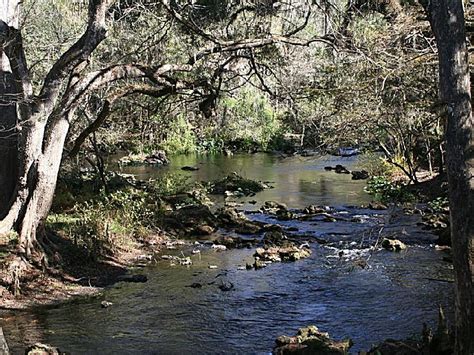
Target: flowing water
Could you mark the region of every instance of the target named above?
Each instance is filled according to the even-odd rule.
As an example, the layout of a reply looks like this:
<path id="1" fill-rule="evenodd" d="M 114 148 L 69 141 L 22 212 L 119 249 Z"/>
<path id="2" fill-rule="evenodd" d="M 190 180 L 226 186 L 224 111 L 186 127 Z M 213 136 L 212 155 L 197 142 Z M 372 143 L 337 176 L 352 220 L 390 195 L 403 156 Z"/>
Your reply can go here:
<path id="1" fill-rule="evenodd" d="M 272 182 L 273 188 L 262 192 L 253 197 L 240 199 L 246 209 L 257 209 L 265 199 L 283 202 L 291 208 L 300 208 L 312 204 L 336 206 L 333 213 L 343 219 L 335 222 L 325 222 L 319 219 L 303 222 L 297 221 L 277 222 L 289 227 L 297 227 L 310 243 L 314 235 L 330 242 L 324 246 L 311 242 L 312 257 L 292 263 L 275 263 L 262 270 L 242 270 L 238 268 L 252 261 L 253 248 L 217 252 L 205 245 L 184 248 L 184 254 L 191 255 L 191 248 L 200 248 L 201 254 L 192 255 L 192 267 L 172 266 L 166 259 L 136 272 L 148 274 L 148 282 L 143 284 L 119 283 L 105 290 L 102 296 L 37 311 L 2 315 L 0 322 L 14 352 L 21 353 L 25 344 L 40 340 L 72 353 L 118 354 L 123 353 L 197 354 L 202 353 L 225 354 L 229 353 L 250 354 L 271 352 L 276 337 L 283 334 L 293 335 L 299 327 L 314 324 L 335 338 L 351 337 L 355 344 L 351 351 L 356 352 L 386 338 L 402 338 L 419 334 L 424 321 L 434 326 L 439 304 L 451 315 L 453 298 L 451 265 L 441 261 L 443 255 L 431 246 L 435 238 L 417 225 L 418 216 L 404 216 L 397 210 L 373 211 L 352 206 L 367 203 L 371 198 L 362 190 L 366 182 L 352 181 L 349 176 L 324 171 L 324 165 L 342 164 L 351 169 L 358 161 L 354 158 L 280 157 L 262 154 L 251 155 L 196 157 L 176 157 L 168 168 L 132 167 L 123 170 L 140 178 L 157 177 L 165 171 L 178 171 L 182 165 L 195 165 L 201 169 L 194 172 L 182 172 L 194 180 L 213 180 L 234 171 L 249 178 Z M 395 253 L 368 250 L 368 245 L 376 239 L 383 223 L 385 233 L 393 233 L 410 244 L 407 252 Z M 276 223 L 271 217 L 260 214 L 248 214 L 250 218 Z M 231 291 L 223 292 L 218 287 L 223 283 L 235 285 Z M 107 310 L 99 307 L 103 299 L 114 303 Z M 363 269 L 356 262 L 362 258 L 368 262 Z M 192 283 L 200 283 L 203 288 L 191 288 Z M 257 205 L 247 204 L 251 199 L 257 200 Z M 216 265 L 218 269 L 209 269 L 209 265 Z M 168 254 L 179 251 L 164 251 Z"/>

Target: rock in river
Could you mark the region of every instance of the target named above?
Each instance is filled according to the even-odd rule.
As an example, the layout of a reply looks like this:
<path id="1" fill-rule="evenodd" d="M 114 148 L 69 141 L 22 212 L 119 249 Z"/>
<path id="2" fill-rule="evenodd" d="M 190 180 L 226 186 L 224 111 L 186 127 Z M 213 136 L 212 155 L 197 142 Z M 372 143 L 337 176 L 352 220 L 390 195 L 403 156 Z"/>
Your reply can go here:
<path id="1" fill-rule="evenodd" d="M 113 305 L 113 303 L 108 301 L 105 301 L 105 300 L 101 302 L 101 307 L 103 308 L 107 308 Z"/>
<path id="2" fill-rule="evenodd" d="M 324 167 L 325 170 L 328 171 L 334 170 L 336 173 L 341 174 L 350 174 L 350 171 L 345 167 L 339 164 L 334 167 L 328 166 Z"/>
<path id="3" fill-rule="evenodd" d="M 279 247 L 261 248 L 257 248 L 254 256 L 264 261 L 278 262 L 285 261 L 296 261 L 305 258 L 309 257 L 311 254 L 311 250 L 306 247 L 289 246 L 287 247 Z"/>
<path id="4" fill-rule="evenodd" d="M 369 174 L 367 171 L 363 170 L 359 171 L 353 171 L 351 172 L 352 176 L 352 180 L 364 180 L 369 178 Z"/>
<path id="5" fill-rule="evenodd" d="M 331 339 L 328 333 L 321 332 L 316 326 L 312 325 L 304 328 L 300 328 L 296 336 L 281 336 L 276 339 L 276 346 L 273 351 L 273 354 L 281 355 L 292 354 L 298 354 L 340 355 L 348 354 L 348 350 L 352 345 L 352 341 L 348 339 L 337 341 Z"/>
<path id="6" fill-rule="evenodd" d="M 252 195 L 263 190 L 268 187 L 264 184 L 258 181 L 247 179 L 241 176 L 236 173 L 233 173 L 222 179 L 212 182 L 209 187 L 209 192 L 212 194 L 224 194 L 227 192 L 239 192 L 243 196 Z"/>
<path id="7" fill-rule="evenodd" d="M 319 214 L 324 213 L 330 211 L 330 208 L 327 206 L 310 205 L 304 209 L 303 212 L 305 214 Z"/>
<path id="8" fill-rule="evenodd" d="M 58 348 L 50 346 L 50 345 L 40 343 L 36 343 L 25 350 L 25 354 L 30 355 L 54 355 L 65 354 L 58 349 Z"/>
<path id="9" fill-rule="evenodd" d="M 168 230 L 170 229 L 175 231 L 179 234 L 184 235 L 192 234 L 197 235 L 208 235 L 215 231 L 217 226 L 217 219 L 210 210 L 208 206 L 202 205 L 188 205 L 167 213 L 164 218 L 163 222 Z"/>
<path id="10" fill-rule="evenodd" d="M 139 283 L 143 283 L 148 281 L 146 280 L 148 280 L 146 275 L 138 274 L 134 275 L 122 275 L 118 277 L 117 276 L 117 281 L 126 282 Z"/>
<path id="11" fill-rule="evenodd" d="M 190 166 L 184 166 L 180 168 L 182 169 L 180 170 L 187 171 L 196 171 L 200 169 L 198 167 Z"/>
<path id="12" fill-rule="evenodd" d="M 153 165 L 165 165 L 169 164 L 169 160 L 166 155 L 166 154 L 163 150 L 159 150 L 147 156 L 144 161 L 145 163 Z"/>
<path id="13" fill-rule="evenodd" d="M 395 239 L 392 239 L 384 238 L 382 242 L 382 247 L 390 251 L 398 251 L 405 250 L 407 247 L 404 243 L 399 240 Z"/>
<path id="14" fill-rule="evenodd" d="M 272 214 L 277 215 L 275 214 L 282 213 L 288 210 L 287 206 L 285 204 L 274 201 L 266 201 L 262 207 L 260 209 L 263 213 Z"/>
<path id="15" fill-rule="evenodd" d="M 254 234 L 260 232 L 262 229 L 262 223 L 251 221 L 243 214 L 232 208 L 225 207 L 217 210 L 217 217 L 219 225 L 224 228 L 229 229 L 234 229 L 237 233 L 246 234 Z"/>

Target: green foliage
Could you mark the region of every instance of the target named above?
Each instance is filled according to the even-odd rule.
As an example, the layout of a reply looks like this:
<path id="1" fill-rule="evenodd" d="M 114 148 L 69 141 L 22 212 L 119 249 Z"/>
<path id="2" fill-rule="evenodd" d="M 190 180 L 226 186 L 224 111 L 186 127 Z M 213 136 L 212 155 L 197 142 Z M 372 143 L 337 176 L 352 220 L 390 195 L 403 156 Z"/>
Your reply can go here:
<path id="1" fill-rule="evenodd" d="M 87 6 L 75 6 L 72 1 L 65 0 L 51 1 L 45 1 L 27 0 L 22 4 L 22 8 L 25 12 L 25 22 L 22 30 L 25 51 L 29 62 L 34 64 L 34 68 L 31 72 L 33 84 L 41 84 L 46 74 L 50 69 L 53 64 L 60 56 L 65 51 L 77 40 L 84 29 L 87 17 Z"/>
<path id="2" fill-rule="evenodd" d="M 91 257 L 98 258 L 107 255 L 112 255 L 120 251 L 129 250 L 136 241 L 137 232 L 144 226 L 150 227 L 153 221 L 155 206 L 152 201 L 148 198 L 148 194 L 144 191 L 133 188 L 119 190 L 107 195 L 102 193 L 94 199 L 77 203 L 70 214 L 53 214 L 48 217 L 48 225 L 53 228 L 61 230 L 73 240 L 75 244 L 86 249 Z"/>
<path id="3" fill-rule="evenodd" d="M 373 195 L 375 199 L 384 202 L 395 202 L 400 203 L 411 202 L 415 200 L 415 196 L 411 192 L 407 191 L 406 186 L 391 181 L 387 178 L 383 176 L 375 176 L 368 180 L 367 185 L 365 189 L 369 194 Z"/>
<path id="4" fill-rule="evenodd" d="M 445 197 L 438 197 L 433 200 L 429 202 L 428 203 L 428 207 L 435 213 L 445 213 L 449 212 L 449 200 Z"/>
<path id="5" fill-rule="evenodd" d="M 203 153 L 209 153 L 213 154 L 218 153 L 223 151 L 225 147 L 225 143 L 223 139 L 219 137 L 213 136 L 206 136 L 206 137 L 200 140 L 197 147 L 198 152 Z"/>
<path id="6" fill-rule="evenodd" d="M 183 193 L 191 188 L 191 184 L 189 182 L 189 177 L 182 175 L 178 173 L 167 173 L 160 177 L 159 179 L 150 181 L 149 184 L 154 194 L 161 196 L 175 195 L 178 194 Z"/>
<path id="7" fill-rule="evenodd" d="M 176 116 L 169 126 L 166 132 L 166 138 L 159 144 L 161 149 L 165 150 L 168 154 L 181 154 L 190 153 L 196 151 L 196 140 L 192 125 L 188 122 L 184 114 L 179 114 L 181 115 Z"/>
<path id="8" fill-rule="evenodd" d="M 278 112 L 272 106 L 268 98 L 254 89 L 246 89 L 239 92 L 236 97 L 227 97 L 222 100 L 222 105 L 224 120 L 221 134 L 224 140 L 229 142 L 236 141 L 242 142 L 243 148 L 249 148 L 256 144 L 263 150 L 267 150 L 272 140 L 277 136 L 280 131 L 280 125 Z"/>
<path id="9" fill-rule="evenodd" d="M 381 14 L 375 13 L 371 13 L 362 17 L 356 17 L 352 24 L 350 29 L 353 35 L 354 43 L 358 46 L 362 46 L 366 47 L 373 48 L 379 43 L 387 39 L 386 35 L 388 28 L 388 24 L 386 19 Z"/>
<path id="10" fill-rule="evenodd" d="M 78 173 L 63 174 L 60 180 L 54 201 L 54 213 L 47 218 L 47 226 L 60 231 L 77 245 L 85 249 L 91 258 L 95 259 L 131 249 L 135 243 L 155 230 L 163 209 L 162 203 L 160 198 L 185 192 L 190 186 L 187 181 L 187 177 L 175 173 L 166 174 L 158 180 L 149 181 L 147 184 L 139 183 L 127 176 L 112 173 L 106 174 L 110 193 L 106 194 L 101 187 L 97 177 L 93 174 L 88 172 Z"/>
<path id="11" fill-rule="evenodd" d="M 368 171 L 369 176 L 382 176 L 388 178 L 394 174 L 395 170 L 394 166 L 386 161 L 384 157 L 379 154 L 370 152 L 364 154 L 360 156 L 358 166 L 362 170 Z"/>

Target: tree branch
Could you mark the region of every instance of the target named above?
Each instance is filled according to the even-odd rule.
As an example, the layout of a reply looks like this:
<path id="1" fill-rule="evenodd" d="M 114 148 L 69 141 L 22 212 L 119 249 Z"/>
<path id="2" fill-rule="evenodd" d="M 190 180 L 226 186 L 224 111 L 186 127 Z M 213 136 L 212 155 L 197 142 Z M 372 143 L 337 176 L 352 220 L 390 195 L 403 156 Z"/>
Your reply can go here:
<path id="1" fill-rule="evenodd" d="M 74 68 L 83 62 L 88 60 L 89 57 L 95 49 L 106 36 L 106 30 L 105 19 L 107 10 L 114 0 L 89 0 L 89 6 L 88 25 L 86 30 L 79 40 L 66 51 L 53 66 L 46 76 L 44 83 L 39 95 L 39 105 L 49 104 L 48 106 L 53 107 L 65 78 L 69 75 Z"/>
<path id="2" fill-rule="evenodd" d="M 73 146 L 69 153 L 69 157 L 73 157 L 77 155 L 82 145 L 90 134 L 98 130 L 105 121 L 111 112 L 111 108 L 117 100 L 130 95 L 137 94 L 141 94 L 154 97 L 162 97 L 168 95 L 173 94 L 176 88 L 172 87 L 158 88 L 147 85 L 132 85 L 110 95 L 105 101 L 103 106 L 96 119 L 85 128 L 79 135 L 74 142 Z"/>

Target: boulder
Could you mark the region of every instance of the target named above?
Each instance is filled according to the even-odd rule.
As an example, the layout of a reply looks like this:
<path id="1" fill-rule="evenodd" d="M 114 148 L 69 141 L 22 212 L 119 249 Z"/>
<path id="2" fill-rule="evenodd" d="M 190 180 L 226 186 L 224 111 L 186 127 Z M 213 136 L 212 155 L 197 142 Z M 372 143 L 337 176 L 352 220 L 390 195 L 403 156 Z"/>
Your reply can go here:
<path id="1" fill-rule="evenodd" d="M 198 167 L 190 166 L 184 166 L 180 168 L 182 169 L 180 170 L 187 171 L 196 171 L 200 169 Z"/>
<path id="2" fill-rule="evenodd" d="M 336 165 L 334 169 L 337 174 L 350 174 L 350 172 L 347 168 L 343 166 L 338 164 L 339 165 Z"/>
<path id="3" fill-rule="evenodd" d="M 166 154 L 163 150 L 159 150 L 145 157 L 144 162 L 148 164 L 155 165 L 168 165 L 170 161 L 169 160 L 166 155 Z"/>
<path id="4" fill-rule="evenodd" d="M 368 208 L 372 210 L 386 210 L 387 208 L 388 207 L 384 204 L 379 202 L 371 202 L 370 204 L 369 202 Z"/>
<path id="5" fill-rule="evenodd" d="M 284 221 L 295 219 L 295 214 L 290 211 L 286 210 L 279 210 L 276 212 L 276 216 L 277 220 Z"/>
<path id="6" fill-rule="evenodd" d="M 363 170 L 359 171 L 353 171 L 351 172 L 352 176 L 352 180 L 364 180 L 369 178 L 369 174 L 367 171 Z"/>
<path id="7" fill-rule="evenodd" d="M 293 245 L 295 244 L 288 240 L 288 237 L 280 230 L 273 230 L 265 232 L 263 239 L 264 246 L 267 247 L 278 246 L 282 247 L 295 246 Z"/>
<path id="8" fill-rule="evenodd" d="M 266 201 L 262 207 L 260 209 L 263 213 L 274 214 L 281 213 L 288 210 L 287 206 L 285 204 L 274 201 Z"/>
<path id="9" fill-rule="evenodd" d="M 199 225 L 194 228 L 194 234 L 203 235 L 210 235 L 215 232 L 216 228 L 212 227 L 208 225 L 204 224 L 205 225 Z"/>
<path id="10" fill-rule="evenodd" d="M 257 222 L 250 221 L 244 214 L 237 211 L 236 209 L 228 207 L 224 207 L 219 209 L 216 214 L 219 225 L 224 228 L 230 229 L 234 229 L 237 233 L 246 234 L 252 234 L 259 233 L 262 229 L 262 224 Z"/>
<path id="11" fill-rule="evenodd" d="M 299 330 L 296 336 L 281 336 L 276 339 L 276 346 L 273 351 L 273 354 L 283 355 L 284 354 L 307 354 L 332 355 L 347 354 L 353 342 L 349 339 L 347 339 L 340 341 L 336 341 L 331 339 L 328 333 L 321 332 L 316 326 L 312 325 L 307 327 L 299 329 Z"/>
<path id="12" fill-rule="evenodd" d="M 171 211 L 165 216 L 163 221 L 165 226 L 169 229 L 177 230 L 180 234 L 185 233 L 200 235 L 207 235 L 213 233 L 217 227 L 217 220 L 207 205 L 196 204 L 185 206 L 174 211 Z"/>
<path id="13" fill-rule="evenodd" d="M 244 239 L 240 237 L 236 236 L 221 236 L 215 240 L 215 243 L 226 246 L 228 248 L 241 248 L 250 247 L 258 241 L 255 239 Z"/>
<path id="14" fill-rule="evenodd" d="M 350 174 L 350 171 L 345 167 L 339 164 L 334 167 L 328 166 L 324 167 L 324 170 L 329 171 L 334 170 L 336 173 L 341 174 Z"/>
<path id="15" fill-rule="evenodd" d="M 40 343 L 36 343 L 25 350 L 25 354 L 30 355 L 55 355 L 64 354 L 58 348 L 50 346 L 50 345 Z"/>
<path id="16" fill-rule="evenodd" d="M 254 264 L 252 265 L 255 270 L 256 270 L 266 267 L 266 263 L 258 258 L 255 258 Z"/>
<path id="17" fill-rule="evenodd" d="M 303 213 L 308 214 L 318 214 L 327 212 L 329 208 L 328 208 L 324 206 L 310 205 L 304 209 L 303 212 Z"/>
<path id="18" fill-rule="evenodd" d="M 103 308 L 107 308 L 113 305 L 113 303 L 108 301 L 105 301 L 105 300 L 101 302 L 101 307 Z"/>
<path id="19" fill-rule="evenodd" d="M 148 279 L 146 275 L 141 274 L 137 274 L 135 275 L 121 275 L 117 277 L 117 281 L 120 282 L 140 283 L 144 283 L 148 281 Z"/>
<path id="20" fill-rule="evenodd" d="M 287 247 L 280 247 L 258 248 L 256 250 L 254 256 L 260 260 L 265 261 L 276 262 L 289 261 L 293 262 L 310 256 L 312 251 L 306 247 L 289 246 Z"/>
<path id="21" fill-rule="evenodd" d="M 232 173 L 224 178 L 210 183 L 209 188 L 209 192 L 212 194 L 227 194 L 231 193 L 243 196 L 248 196 L 264 190 L 267 186 L 260 182 L 245 178 L 241 176 L 236 173 Z"/>
<path id="22" fill-rule="evenodd" d="M 407 247 L 404 243 L 399 240 L 395 239 L 392 239 L 384 238 L 382 242 L 382 247 L 387 250 L 392 251 L 401 251 L 407 249 Z"/>
<path id="23" fill-rule="evenodd" d="M 220 290 L 225 292 L 230 291 L 234 289 L 234 284 L 232 282 L 228 281 L 224 282 L 222 280 L 221 283 L 218 287 Z"/>

